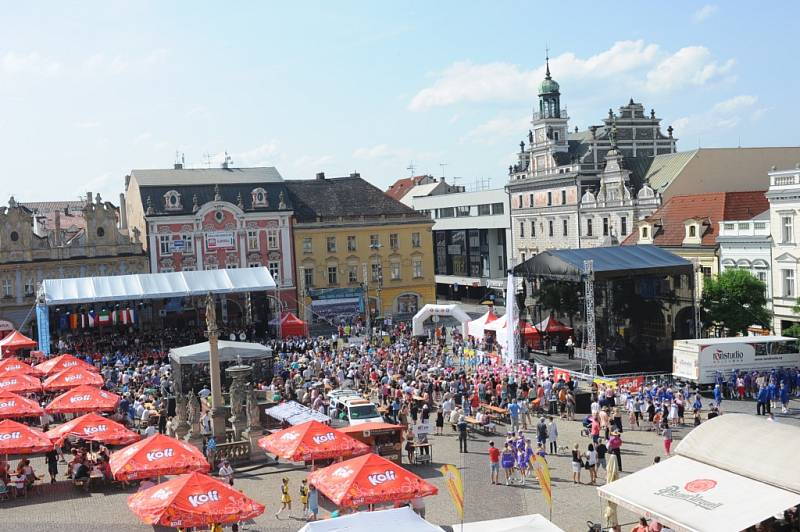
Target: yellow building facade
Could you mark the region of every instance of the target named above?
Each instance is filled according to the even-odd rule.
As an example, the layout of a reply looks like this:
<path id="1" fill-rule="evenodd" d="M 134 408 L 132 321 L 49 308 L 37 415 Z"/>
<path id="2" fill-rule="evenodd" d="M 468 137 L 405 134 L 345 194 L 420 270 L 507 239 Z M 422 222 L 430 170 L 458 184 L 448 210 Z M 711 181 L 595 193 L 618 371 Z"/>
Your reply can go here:
<path id="1" fill-rule="evenodd" d="M 355 174 L 349 177 L 286 182 L 291 193 L 296 215 L 292 227 L 301 317 L 311 323 L 324 320 L 333 321 L 353 315 L 352 302 L 367 293 L 371 318 L 407 319 L 424 305 L 436 301 L 432 236 L 433 221 L 387 196 Z"/>

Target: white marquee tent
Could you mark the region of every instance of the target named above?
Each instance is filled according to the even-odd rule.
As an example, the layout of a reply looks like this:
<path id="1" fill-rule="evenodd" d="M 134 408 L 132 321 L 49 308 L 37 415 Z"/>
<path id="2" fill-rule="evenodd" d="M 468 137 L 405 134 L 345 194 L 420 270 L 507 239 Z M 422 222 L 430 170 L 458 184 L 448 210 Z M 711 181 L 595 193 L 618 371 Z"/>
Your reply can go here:
<path id="1" fill-rule="evenodd" d="M 800 428 L 745 414 L 727 414 L 708 421 L 691 431 L 676 448 L 676 456 L 598 488 L 600 497 L 647 517 L 652 518 L 677 531 L 695 532 L 725 530 L 743 530 L 800 503 L 800 477 L 796 468 L 796 446 L 800 438 Z"/>
<path id="2" fill-rule="evenodd" d="M 198 295 L 258 291 L 274 289 L 276 285 L 266 266 L 254 268 L 228 269 L 179 272 L 57 279 L 48 279 L 43 281 L 40 293 L 46 305 L 75 304 L 97 302 L 154 299 L 194 296 Z"/>
<path id="3" fill-rule="evenodd" d="M 270 358 L 272 355 L 272 350 L 264 345 L 256 343 L 238 342 L 234 341 L 218 340 L 218 349 L 220 362 L 228 362 L 240 360 L 244 361 L 248 360 Z M 172 348 L 169 352 L 169 359 L 179 364 L 192 364 L 205 363 L 209 362 L 210 348 L 208 341 L 177 348 Z"/>
<path id="4" fill-rule="evenodd" d="M 371 512 L 361 512 L 336 518 L 311 522 L 305 525 L 299 532 L 410 532 L 444 532 L 441 528 L 426 521 L 407 507 L 402 508 L 383 510 Z"/>
<path id="5" fill-rule="evenodd" d="M 462 524 L 455 524 L 450 527 L 454 532 L 496 532 L 562 532 L 564 531 L 540 514 L 527 515 L 483 521 L 467 523 Z"/>
<path id="6" fill-rule="evenodd" d="M 467 327 L 468 335 L 473 337 L 482 339 L 485 331 L 485 327 L 497 319 L 497 317 L 493 310 L 489 309 L 485 314 L 467 323 Z"/>

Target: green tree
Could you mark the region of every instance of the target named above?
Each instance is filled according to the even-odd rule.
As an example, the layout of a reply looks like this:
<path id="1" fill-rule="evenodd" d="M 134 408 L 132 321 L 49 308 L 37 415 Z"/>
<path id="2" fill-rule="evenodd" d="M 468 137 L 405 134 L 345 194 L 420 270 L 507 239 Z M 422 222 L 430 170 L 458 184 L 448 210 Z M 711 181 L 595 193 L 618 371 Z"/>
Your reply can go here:
<path id="1" fill-rule="evenodd" d="M 702 303 L 702 308 L 704 312 L 704 322 L 725 329 L 731 334 L 746 334 L 748 327 L 754 324 L 770 328 L 771 313 L 766 307 L 766 285 L 747 271 L 739 269 L 728 269 L 716 277 L 708 280 L 704 284 Z"/>
<path id="2" fill-rule="evenodd" d="M 567 315 L 572 328 L 574 325 L 574 317 L 581 312 L 583 307 L 581 299 L 582 287 L 581 283 L 575 283 L 555 281 L 545 281 L 534 295 L 535 299 L 543 308 L 551 310 L 556 314 Z"/>
<path id="3" fill-rule="evenodd" d="M 800 338 L 800 324 L 795 324 L 788 328 L 782 330 L 782 335 Z M 792 309 L 794 314 L 800 316 L 800 299 L 797 299 Z"/>

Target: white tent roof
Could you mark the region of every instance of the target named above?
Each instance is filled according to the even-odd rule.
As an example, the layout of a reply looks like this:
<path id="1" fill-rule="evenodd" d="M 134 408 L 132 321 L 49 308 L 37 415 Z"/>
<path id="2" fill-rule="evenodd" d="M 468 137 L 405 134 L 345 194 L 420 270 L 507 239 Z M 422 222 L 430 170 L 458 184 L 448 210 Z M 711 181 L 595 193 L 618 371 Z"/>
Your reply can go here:
<path id="1" fill-rule="evenodd" d="M 426 521 L 407 507 L 402 508 L 383 510 L 371 512 L 361 512 L 332 519 L 311 522 L 305 525 L 299 532 L 377 532 L 444 532 L 441 528 Z"/>
<path id="2" fill-rule="evenodd" d="M 286 422 L 292 425 L 296 425 L 304 423 L 308 421 L 315 420 L 327 424 L 331 422 L 331 418 L 323 413 L 314 410 L 294 401 L 288 401 L 266 409 L 266 414 L 271 417 L 282 422 Z"/>
<path id="3" fill-rule="evenodd" d="M 467 325 L 468 335 L 472 336 L 476 338 L 483 338 L 484 334 L 484 329 L 487 324 L 487 320 L 490 315 L 495 313 L 491 310 L 488 310 L 485 314 L 474 320 L 470 321 Z M 496 321 L 497 317 L 496 319 L 491 321 Z"/>
<path id="4" fill-rule="evenodd" d="M 276 285 L 267 267 L 228 269 L 180 272 L 57 279 L 43 280 L 41 292 L 47 305 L 71 304 L 94 302 L 182 297 L 212 293 L 226 293 L 256 291 L 262 291 L 274 288 Z"/>
<path id="5" fill-rule="evenodd" d="M 555 525 L 540 514 L 526 515 L 485 521 L 466 523 L 463 524 L 463 530 L 461 524 L 455 524 L 451 527 L 454 532 L 490 532 L 563 532 L 563 530 Z"/>
<path id="6" fill-rule="evenodd" d="M 677 531 L 742 530 L 800 503 L 800 480 L 794 467 L 796 442 L 800 440 L 800 428 L 768 421 L 759 417 L 741 414 L 726 414 L 704 423 L 689 433 L 676 448 L 676 456 L 597 489 L 600 496 L 645 516 L 652 517 Z M 761 454 L 754 444 L 765 447 Z"/>
<path id="7" fill-rule="evenodd" d="M 218 340 L 218 346 L 220 361 L 225 362 L 236 361 L 240 358 L 244 361 L 250 359 L 257 359 L 270 358 L 273 350 L 259 343 L 236 342 L 232 341 Z M 209 361 L 209 357 L 210 349 L 209 342 L 202 342 L 197 344 L 171 349 L 169 353 L 169 359 L 179 364 L 190 364 L 205 363 Z"/>
<path id="8" fill-rule="evenodd" d="M 503 329 L 507 326 L 508 315 L 504 313 L 504 315 L 493 321 L 485 325 L 484 330 L 499 331 Z"/>

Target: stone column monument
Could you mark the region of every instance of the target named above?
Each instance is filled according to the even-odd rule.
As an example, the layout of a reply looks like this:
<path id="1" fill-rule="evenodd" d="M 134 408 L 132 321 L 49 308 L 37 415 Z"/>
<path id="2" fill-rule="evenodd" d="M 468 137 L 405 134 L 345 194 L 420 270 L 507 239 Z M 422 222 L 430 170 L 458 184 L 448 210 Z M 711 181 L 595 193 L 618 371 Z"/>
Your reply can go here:
<path id="1" fill-rule="evenodd" d="M 212 428 L 216 441 L 221 443 L 226 441 L 225 428 L 225 424 L 221 383 L 221 371 L 219 358 L 218 341 L 218 335 L 219 333 L 216 321 L 216 309 L 214 296 L 209 292 L 206 299 L 206 318 L 209 346 L 209 365 L 211 385 L 211 402 Z"/>

